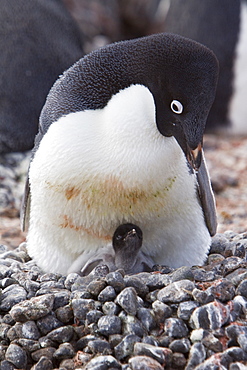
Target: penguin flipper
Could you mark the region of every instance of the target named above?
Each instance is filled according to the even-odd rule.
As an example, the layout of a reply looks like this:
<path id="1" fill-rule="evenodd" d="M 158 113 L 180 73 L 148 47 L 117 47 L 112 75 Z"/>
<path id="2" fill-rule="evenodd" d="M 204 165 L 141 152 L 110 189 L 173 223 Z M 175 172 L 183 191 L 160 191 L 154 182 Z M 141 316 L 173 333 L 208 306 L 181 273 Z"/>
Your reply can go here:
<path id="1" fill-rule="evenodd" d="M 205 160 L 203 150 L 202 153 L 202 158 L 200 167 L 196 174 L 197 176 L 198 188 L 199 196 L 201 203 L 205 219 L 206 224 L 210 234 L 212 236 L 216 234 L 217 226 L 217 221 L 215 201 L 208 172 Z"/>
<path id="2" fill-rule="evenodd" d="M 30 191 L 29 180 L 28 175 L 26 181 L 25 185 L 24 194 L 22 200 L 20 215 L 21 230 L 25 232 L 28 228 L 29 224 L 30 206 Z"/>

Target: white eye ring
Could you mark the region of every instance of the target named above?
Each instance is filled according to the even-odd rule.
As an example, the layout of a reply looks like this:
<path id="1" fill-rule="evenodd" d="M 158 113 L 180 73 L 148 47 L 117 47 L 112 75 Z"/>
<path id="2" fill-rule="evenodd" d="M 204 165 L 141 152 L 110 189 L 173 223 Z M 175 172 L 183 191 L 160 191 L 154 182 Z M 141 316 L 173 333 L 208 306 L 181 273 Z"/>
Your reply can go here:
<path id="1" fill-rule="evenodd" d="M 170 106 L 172 111 L 177 114 L 181 114 L 183 111 L 183 107 L 182 103 L 177 100 L 174 100 L 172 101 Z"/>

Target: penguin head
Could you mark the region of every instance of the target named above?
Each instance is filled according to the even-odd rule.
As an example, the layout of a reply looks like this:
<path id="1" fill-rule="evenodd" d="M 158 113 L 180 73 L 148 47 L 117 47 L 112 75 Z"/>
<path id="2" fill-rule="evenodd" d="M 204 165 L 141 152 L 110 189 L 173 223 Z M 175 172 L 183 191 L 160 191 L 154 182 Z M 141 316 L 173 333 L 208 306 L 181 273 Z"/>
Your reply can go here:
<path id="1" fill-rule="evenodd" d="M 140 249 L 142 245 L 142 241 L 143 237 L 142 230 L 137 226 L 131 223 L 127 223 L 119 226 L 118 227 L 114 233 L 112 242 L 113 244 L 113 248 L 116 254 L 118 253 L 132 255 L 133 257 L 137 254 Z"/>
<path id="2" fill-rule="evenodd" d="M 169 137 L 174 136 L 192 167 L 198 168 L 200 164 L 202 140 L 207 117 L 215 96 L 218 73 L 218 62 L 214 54 L 206 47 L 194 41 L 175 34 L 163 33 L 136 39 L 115 43 L 95 51 L 80 60 L 64 73 L 51 90 L 41 114 L 40 123 L 41 137 L 48 129 L 50 125 L 61 117 L 74 112 L 89 110 L 103 109 L 115 94 L 132 85 L 139 84 L 147 87 L 153 96 L 155 107 L 155 114 L 157 129 L 162 136 Z M 41 139 L 39 136 L 36 141 L 36 147 Z"/>

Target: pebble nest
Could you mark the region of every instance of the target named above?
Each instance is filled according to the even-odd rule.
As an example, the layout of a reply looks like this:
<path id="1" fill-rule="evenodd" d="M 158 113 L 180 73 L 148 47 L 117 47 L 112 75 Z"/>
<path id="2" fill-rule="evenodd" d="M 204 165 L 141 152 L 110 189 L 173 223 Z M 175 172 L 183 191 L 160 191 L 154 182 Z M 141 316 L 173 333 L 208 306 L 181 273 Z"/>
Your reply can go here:
<path id="1" fill-rule="evenodd" d="M 174 270 L 166 266 L 154 268 L 154 272 L 126 276 L 122 269 L 111 273 L 106 266 L 98 266 L 86 278 L 74 273 L 64 276 L 52 273 L 43 274 L 36 264 L 28 257 L 24 242 L 13 251 L 2 245 L 0 249 L 0 285 L 1 289 L 0 302 L 0 357 L 2 370 L 27 369 L 37 370 L 52 369 L 68 370 L 77 369 L 93 370 L 118 369 L 126 370 L 175 369 L 247 369 L 247 328 L 246 324 L 247 306 L 247 233 L 237 234 L 230 231 L 213 237 L 209 256 L 205 266 L 182 267 Z"/>
<path id="2" fill-rule="evenodd" d="M 99 266 L 86 278 L 74 273 L 67 276 L 51 273 L 45 275 L 28 256 L 25 245 L 25 234 L 20 234 L 18 217 L 30 153 L 12 153 L 0 157 L 0 235 L 0 370 L 24 369 L 41 370 L 57 369 L 64 370 L 82 369 L 89 370 L 120 369 L 124 370 L 195 369 L 247 369 L 247 256 L 246 207 L 247 203 L 246 178 L 246 150 L 247 140 L 229 140 L 208 136 L 206 140 L 206 154 L 218 205 L 219 233 L 213 238 L 209 256 L 204 266 L 182 267 L 178 269 L 156 266 L 153 272 L 127 276 L 122 269 L 111 273 L 105 266 Z M 224 231 L 230 227 L 236 231 Z"/>

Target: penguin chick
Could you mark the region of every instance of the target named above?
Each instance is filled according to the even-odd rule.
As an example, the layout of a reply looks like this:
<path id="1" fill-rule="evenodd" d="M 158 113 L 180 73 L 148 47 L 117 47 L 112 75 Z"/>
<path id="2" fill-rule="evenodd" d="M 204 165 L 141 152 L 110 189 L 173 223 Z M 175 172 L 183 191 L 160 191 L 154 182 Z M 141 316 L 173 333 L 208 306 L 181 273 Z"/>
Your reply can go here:
<path id="1" fill-rule="evenodd" d="M 87 260 L 87 256 L 84 254 L 80 255 L 69 268 L 68 273 L 73 272 L 77 272 L 84 276 L 89 274 L 97 265 L 106 265 L 110 271 L 114 271 L 118 269 L 124 269 L 126 274 L 133 274 L 145 271 L 150 272 L 154 264 L 151 258 L 140 251 L 142 244 L 143 237 L 141 229 L 137 226 L 131 223 L 127 223 L 119 226 L 114 233 L 112 240 L 112 246 L 105 247 L 101 249 L 93 256 Z"/>
<path id="2" fill-rule="evenodd" d="M 196 42 L 177 35 L 163 33 L 109 45 L 93 52 L 81 59 L 63 74 L 51 89 L 40 117 L 40 126 L 32 155 L 23 205 L 23 225 L 29 220 L 29 228 L 27 236 L 27 248 L 30 255 L 43 270 L 65 274 L 76 259 L 80 256 L 86 261 L 97 256 L 102 248 L 111 247 L 113 233 L 120 224 L 131 223 L 138 225 L 145 236 L 142 246 L 142 252 L 156 263 L 173 267 L 204 263 L 211 241 L 211 237 L 216 231 L 216 219 L 215 204 L 202 147 L 203 134 L 208 114 L 214 99 L 217 81 L 218 67 L 217 59 L 209 49 Z"/>
<path id="3" fill-rule="evenodd" d="M 118 269 L 124 269 L 126 274 L 132 274 L 141 272 L 145 271 L 150 272 L 154 264 L 151 258 L 147 256 L 140 251 L 142 245 L 143 235 L 141 229 L 137 226 L 131 223 L 127 223 L 119 226 L 116 230 L 113 236 L 113 248 L 115 252 L 115 264 Z"/>

